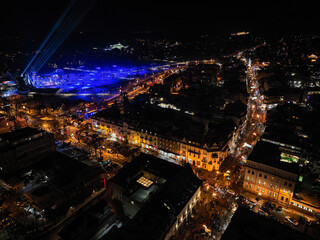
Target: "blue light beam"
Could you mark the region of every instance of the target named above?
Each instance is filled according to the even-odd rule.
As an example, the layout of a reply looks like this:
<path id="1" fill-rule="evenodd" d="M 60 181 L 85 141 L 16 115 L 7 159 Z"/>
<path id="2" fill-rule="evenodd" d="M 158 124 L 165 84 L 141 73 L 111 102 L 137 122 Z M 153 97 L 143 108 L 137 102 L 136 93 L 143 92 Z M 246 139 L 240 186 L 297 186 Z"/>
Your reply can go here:
<path id="1" fill-rule="evenodd" d="M 36 52 L 35 54 L 29 62 L 28 64 L 22 73 L 22 77 L 24 74 L 31 65 L 35 59 L 42 50 L 43 48 L 51 37 L 56 30 L 59 26 L 73 5 L 75 1 L 76 0 L 72 0 L 68 5 L 67 7 L 58 20 L 45 39 L 39 48 Z"/>
<path id="2" fill-rule="evenodd" d="M 82 4 L 82 6 L 76 6 L 71 12 L 71 16 L 68 17 L 68 19 L 76 19 L 67 24 L 69 25 L 63 24 L 64 26 L 59 29 L 58 29 L 57 33 L 59 37 L 54 40 L 49 44 L 48 49 L 44 55 L 39 58 L 35 65 L 34 69 L 37 73 L 55 52 L 74 29 L 88 12 L 91 8 L 95 1 L 85 0 Z"/>

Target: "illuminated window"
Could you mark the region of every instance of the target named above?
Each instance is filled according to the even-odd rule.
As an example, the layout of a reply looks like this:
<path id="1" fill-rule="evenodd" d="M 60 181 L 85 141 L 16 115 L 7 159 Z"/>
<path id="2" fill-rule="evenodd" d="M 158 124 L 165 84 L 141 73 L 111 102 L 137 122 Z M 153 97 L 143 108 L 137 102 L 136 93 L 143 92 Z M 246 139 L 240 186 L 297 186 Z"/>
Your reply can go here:
<path id="1" fill-rule="evenodd" d="M 142 176 L 143 177 L 140 177 L 137 181 L 137 182 L 147 188 L 149 188 L 153 183 L 154 182 L 150 180 Z"/>

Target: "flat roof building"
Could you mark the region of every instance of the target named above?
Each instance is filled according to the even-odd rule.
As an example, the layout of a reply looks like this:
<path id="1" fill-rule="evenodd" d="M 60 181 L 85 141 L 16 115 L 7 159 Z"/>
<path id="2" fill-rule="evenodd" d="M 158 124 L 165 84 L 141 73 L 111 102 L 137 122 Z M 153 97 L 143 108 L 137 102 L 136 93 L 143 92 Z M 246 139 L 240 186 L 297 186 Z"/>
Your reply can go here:
<path id="1" fill-rule="evenodd" d="M 47 156 L 51 153 L 55 151 L 56 148 L 53 134 L 50 133 L 43 130 L 39 130 L 34 128 L 27 127 L 22 129 L 16 130 L 12 132 L 6 133 L 0 135 L 0 176 L 4 177 L 29 166 L 37 162 Z"/>
<path id="2" fill-rule="evenodd" d="M 114 229 L 104 239 L 168 239 L 175 234 L 180 225 L 189 215 L 200 196 L 200 186 L 202 181 L 197 178 L 193 172 L 189 164 L 187 164 L 183 167 L 169 162 L 164 161 L 151 155 L 141 154 L 140 156 L 122 168 L 116 176 L 110 180 L 113 192 L 115 198 L 121 201 L 125 214 L 132 219 L 120 229 Z"/>

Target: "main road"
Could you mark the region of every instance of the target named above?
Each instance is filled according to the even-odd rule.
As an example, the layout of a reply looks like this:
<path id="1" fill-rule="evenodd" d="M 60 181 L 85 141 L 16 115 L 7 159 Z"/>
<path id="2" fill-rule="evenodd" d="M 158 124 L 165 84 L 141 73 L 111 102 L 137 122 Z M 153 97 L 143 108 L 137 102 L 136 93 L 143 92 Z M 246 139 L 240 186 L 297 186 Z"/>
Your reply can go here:
<path id="1" fill-rule="evenodd" d="M 240 172 L 241 167 L 245 162 L 248 156 L 251 152 L 257 141 L 259 141 L 261 136 L 265 129 L 265 123 L 267 111 L 266 106 L 263 102 L 264 96 L 260 93 L 258 80 L 257 75 L 257 65 L 252 65 L 250 58 L 248 61 L 244 56 L 240 55 L 237 57 L 247 66 L 246 77 L 246 81 L 247 91 L 249 95 L 247 105 L 247 111 L 246 118 L 242 125 L 238 128 L 233 137 L 230 145 L 229 154 L 225 161 L 222 164 L 220 168 L 220 172 L 232 171 L 230 175 L 233 181 L 238 180 Z"/>

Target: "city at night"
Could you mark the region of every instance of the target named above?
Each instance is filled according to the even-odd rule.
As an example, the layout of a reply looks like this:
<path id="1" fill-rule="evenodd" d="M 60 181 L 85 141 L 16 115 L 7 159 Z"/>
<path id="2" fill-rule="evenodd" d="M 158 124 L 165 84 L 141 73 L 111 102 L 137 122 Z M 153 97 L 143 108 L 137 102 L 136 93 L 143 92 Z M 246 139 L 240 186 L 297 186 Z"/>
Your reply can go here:
<path id="1" fill-rule="evenodd" d="M 317 6 L 304 2 L 211 2 L 114 2 L 98 0 L 14 1 L 3 0 L 0 4 L 2 11 L 0 17 L 0 239 L 7 240 L 237 240 L 320 240 L 320 34 Z"/>

